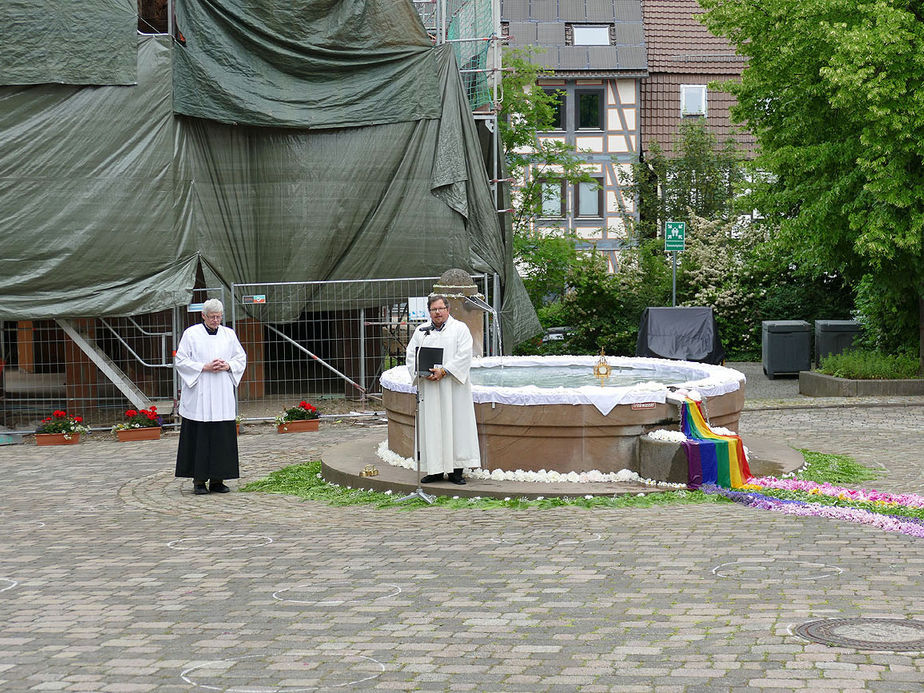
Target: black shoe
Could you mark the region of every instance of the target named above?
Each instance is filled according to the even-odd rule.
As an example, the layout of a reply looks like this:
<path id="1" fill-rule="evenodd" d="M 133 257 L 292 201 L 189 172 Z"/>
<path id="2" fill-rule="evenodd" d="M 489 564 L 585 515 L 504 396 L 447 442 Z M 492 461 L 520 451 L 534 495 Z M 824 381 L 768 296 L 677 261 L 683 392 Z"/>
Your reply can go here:
<path id="1" fill-rule="evenodd" d="M 444 476 L 441 472 L 440 474 L 434 474 L 426 475 L 421 478 L 420 482 L 426 484 L 438 482 L 443 481 Z"/>
<path id="2" fill-rule="evenodd" d="M 205 483 L 198 483 L 194 485 L 194 489 L 193 491 L 194 495 L 204 495 L 209 493 L 209 491 L 206 487 Z"/>
<path id="3" fill-rule="evenodd" d="M 453 473 L 448 476 L 448 480 L 452 483 L 458 485 L 465 485 L 467 483 L 461 474 L 457 474 Z"/>
<path id="4" fill-rule="evenodd" d="M 230 488 L 221 481 L 211 481 L 209 485 L 209 492 L 214 493 L 226 493 L 230 492 Z"/>

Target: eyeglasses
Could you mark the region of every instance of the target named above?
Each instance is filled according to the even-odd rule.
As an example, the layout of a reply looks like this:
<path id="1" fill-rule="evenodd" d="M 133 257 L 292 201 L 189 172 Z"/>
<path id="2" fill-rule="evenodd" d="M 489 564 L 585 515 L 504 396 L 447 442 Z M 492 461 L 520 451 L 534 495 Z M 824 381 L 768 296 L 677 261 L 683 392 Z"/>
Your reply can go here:
<path id="1" fill-rule="evenodd" d="M 433 313 L 434 312 L 449 311 L 448 307 L 443 307 L 439 308 L 437 307 L 433 307 L 429 309 L 429 312 Z"/>

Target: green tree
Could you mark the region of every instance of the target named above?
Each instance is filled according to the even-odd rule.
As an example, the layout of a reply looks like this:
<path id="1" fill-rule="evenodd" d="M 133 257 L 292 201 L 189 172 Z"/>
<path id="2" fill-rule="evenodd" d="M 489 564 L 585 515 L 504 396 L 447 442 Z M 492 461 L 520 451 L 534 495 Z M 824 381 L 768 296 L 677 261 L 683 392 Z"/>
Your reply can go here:
<path id="1" fill-rule="evenodd" d="M 690 222 L 694 215 L 708 220 L 728 220 L 732 218 L 736 189 L 744 178 L 742 156 L 731 139 L 721 144 L 702 118 L 683 120 L 678 131 L 677 157 L 667 158 L 657 142 L 650 142 L 644 159 L 633 165 L 623 182 L 629 192 L 637 198 L 639 207 L 638 232 L 642 237 L 653 238 L 658 236 L 667 220 Z"/>
<path id="2" fill-rule="evenodd" d="M 539 77 L 552 74 L 528 61 L 532 51 L 512 50 L 505 53 L 499 131 L 505 154 L 507 173 L 515 182 L 512 218 L 515 258 L 533 303 L 537 308 L 562 296 L 569 269 L 577 260 L 578 254 L 574 246 L 574 234 L 566 228 L 555 232 L 539 231 L 533 228 L 533 220 L 542 216 L 544 181 L 562 181 L 570 185 L 593 180 L 583 167 L 583 161 L 572 146 L 560 141 L 538 138 L 538 134 L 552 130 L 559 99 L 554 92 L 548 92 L 537 84 Z"/>
<path id="3" fill-rule="evenodd" d="M 753 182 L 752 205 L 780 227 L 780 237 L 798 262 L 829 272 L 841 273 L 857 285 L 878 287 L 878 294 L 867 292 L 864 298 L 877 315 L 887 314 L 885 303 L 897 296 L 912 297 L 917 307 L 918 335 L 906 334 L 897 341 L 910 346 L 917 342 L 922 376 L 924 372 L 924 179 L 924 19 L 924 2 L 908 0 L 761 0 L 700 0 L 711 32 L 727 37 L 749 61 L 740 83 L 726 85 L 738 100 L 731 114 L 755 134 L 761 151 L 755 165 L 768 175 Z"/>
<path id="4" fill-rule="evenodd" d="M 683 305 L 713 307 L 725 349 L 733 360 L 759 360 L 761 356 L 761 323 L 765 320 L 813 320 L 817 318 L 848 318 L 852 307 L 851 292 L 839 276 L 806 276 L 789 258 L 789 254 L 775 242 L 773 235 L 766 226 L 757 224 L 737 224 L 732 221 L 708 220 L 694 215 L 688 228 L 687 242 L 678 283 L 678 300 Z"/>

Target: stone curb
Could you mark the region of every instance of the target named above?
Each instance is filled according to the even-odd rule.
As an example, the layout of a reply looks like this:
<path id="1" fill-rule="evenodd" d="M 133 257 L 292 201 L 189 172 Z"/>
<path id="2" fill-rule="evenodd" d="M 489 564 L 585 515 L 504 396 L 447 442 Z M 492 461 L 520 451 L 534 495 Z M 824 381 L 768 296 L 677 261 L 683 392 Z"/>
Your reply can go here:
<path id="1" fill-rule="evenodd" d="M 863 396 L 878 397 L 905 396 L 924 396 L 924 379 L 870 380 L 850 379 L 837 377 L 812 371 L 800 371 L 799 376 L 799 390 L 800 394 L 811 397 L 859 397 Z"/>

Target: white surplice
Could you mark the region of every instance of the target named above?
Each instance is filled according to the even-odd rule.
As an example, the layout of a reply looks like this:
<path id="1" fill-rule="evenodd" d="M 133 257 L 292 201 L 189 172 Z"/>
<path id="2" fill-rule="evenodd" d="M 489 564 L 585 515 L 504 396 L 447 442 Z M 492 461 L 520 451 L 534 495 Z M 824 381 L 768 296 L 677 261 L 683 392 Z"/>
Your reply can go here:
<path id="1" fill-rule="evenodd" d="M 246 355 L 233 329 L 219 325 L 217 334 L 211 336 L 203 323 L 189 327 L 182 335 L 175 358 L 175 368 L 182 382 L 179 412 L 183 418 L 201 422 L 232 421 L 236 416 L 234 389 L 240 382 L 246 366 Z M 217 358 L 222 359 L 229 363 L 231 371 L 202 372 L 203 365 Z"/>
<path id="2" fill-rule="evenodd" d="M 433 330 L 428 334 L 419 328 L 414 332 L 406 352 L 407 365 L 412 377 L 416 376 L 416 351 L 418 346 L 443 347 L 442 367 L 447 371 L 447 376 L 438 381 L 429 381 L 422 377 L 415 379 L 421 395 L 419 416 L 420 436 L 421 468 L 427 474 L 451 473 L 454 469 L 480 467 L 480 454 L 469 373 L 471 364 L 473 339 L 467 325 L 449 316 L 440 331 Z"/>

